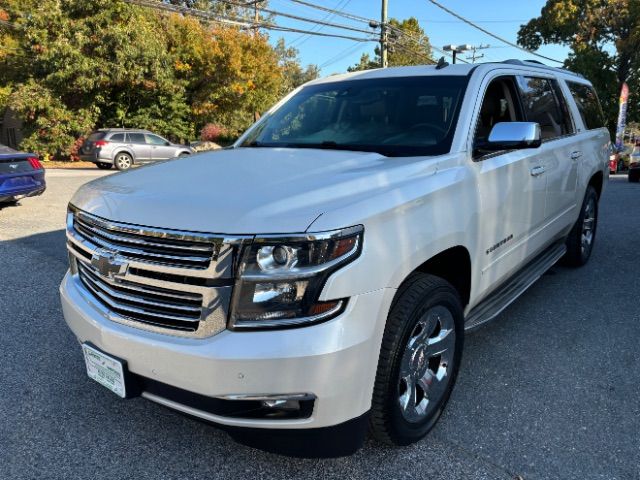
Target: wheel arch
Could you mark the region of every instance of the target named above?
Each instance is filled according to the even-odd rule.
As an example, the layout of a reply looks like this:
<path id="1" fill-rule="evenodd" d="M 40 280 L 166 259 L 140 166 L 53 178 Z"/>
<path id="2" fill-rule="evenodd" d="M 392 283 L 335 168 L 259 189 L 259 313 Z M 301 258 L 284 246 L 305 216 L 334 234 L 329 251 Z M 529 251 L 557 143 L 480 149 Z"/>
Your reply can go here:
<path id="1" fill-rule="evenodd" d="M 112 160 L 115 164 L 115 159 L 117 155 L 121 153 L 125 153 L 129 155 L 132 159 L 132 163 L 136 163 L 136 157 L 132 149 L 125 148 L 121 147 L 114 151 L 114 152 L 112 156 Z"/>
<path id="2" fill-rule="evenodd" d="M 588 185 L 593 187 L 596 191 L 598 199 L 600 198 L 603 189 L 604 179 L 604 175 L 602 171 L 598 171 L 592 175 L 588 183 Z"/>
<path id="3" fill-rule="evenodd" d="M 459 293 L 463 306 L 465 306 L 469 303 L 471 291 L 472 267 L 471 256 L 468 249 L 460 244 L 442 251 L 438 253 L 422 263 L 409 274 L 407 278 L 416 272 L 427 273 L 443 279 L 450 283 Z"/>

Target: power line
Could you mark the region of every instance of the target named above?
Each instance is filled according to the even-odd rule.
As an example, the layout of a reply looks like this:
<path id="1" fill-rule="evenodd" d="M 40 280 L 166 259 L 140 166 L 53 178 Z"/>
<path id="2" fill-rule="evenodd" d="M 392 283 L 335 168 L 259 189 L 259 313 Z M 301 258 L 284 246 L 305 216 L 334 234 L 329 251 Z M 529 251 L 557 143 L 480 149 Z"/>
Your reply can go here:
<path id="1" fill-rule="evenodd" d="M 404 36 L 418 43 L 422 40 L 422 39 L 414 34 L 411 34 L 399 28 L 389 24 L 388 28 L 397 34 Z M 432 50 L 434 50 L 439 53 L 447 56 L 452 58 L 452 54 L 436 47 L 431 45 Z M 469 63 L 462 59 L 459 58 L 457 59 L 463 63 Z M 432 62 L 437 63 L 433 59 L 429 57 Z"/>
<path id="2" fill-rule="evenodd" d="M 283 26 L 267 22 L 255 22 L 233 19 L 228 17 L 197 9 L 166 4 L 148 0 L 123 0 L 127 3 L 148 8 L 193 16 L 211 22 L 235 26 L 241 28 L 254 29 L 257 27 L 270 30 L 286 32 L 301 33 L 323 37 L 338 38 L 361 42 L 374 41 L 379 41 L 375 38 L 357 37 L 331 33 L 325 33 Z M 369 33 L 363 30 L 365 33 Z"/>
<path id="3" fill-rule="evenodd" d="M 355 32 L 368 34 L 372 33 L 371 31 L 343 24 L 338 24 L 324 21 L 281 12 L 265 8 L 257 7 L 256 11 L 292 19 L 299 21 L 336 28 L 353 31 Z M 229 0 L 217 0 L 222 3 L 234 6 L 243 7 L 245 5 Z"/>
<path id="4" fill-rule="evenodd" d="M 0 26 L 9 28 L 10 29 L 17 30 L 19 27 L 15 24 L 8 21 L 2 20 L 0 20 Z"/>
<path id="5" fill-rule="evenodd" d="M 336 15 L 353 20 L 369 24 L 378 24 L 378 21 L 367 18 L 347 12 L 341 11 L 318 5 L 302 0 L 289 0 L 294 3 L 295 3 L 319 10 L 336 14 Z"/>
<path id="6" fill-rule="evenodd" d="M 333 64 L 347 56 L 350 55 L 363 46 L 359 44 L 357 44 L 348 47 L 348 48 L 340 52 L 323 63 L 317 68 L 323 69 Z"/>
<path id="7" fill-rule="evenodd" d="M 515 48 L 541 58 L 558 63 L 564 64 L 564 62 L 553 58 L 542 55 L 522 47 L 510 41 L 491 32 L 471 21 L 465 18 L 441 4 L 435 0 L 426 0 L 434 5 L 467 24 L 500 41 Z"/>
<path id="8" fill-rule="evenodd" d="M 291 46 L 297 45 L 297 47 L 303 44 L 311 38 L 313 38 L 310 35 L 302 34 L 288 44 Z M 351 0 L 339 0 L 335 8 L 338 9 L 344 9 L 349 4 Z M 324 21 L 328 21 L 333 19 L 337 15 L 334 13 L 328 13 L 321 19 Z M 325 27 L 322 25 L 318 25 L 317 28 L 313 26 L 312 30 L 317 32 L 323 29 Z"/>

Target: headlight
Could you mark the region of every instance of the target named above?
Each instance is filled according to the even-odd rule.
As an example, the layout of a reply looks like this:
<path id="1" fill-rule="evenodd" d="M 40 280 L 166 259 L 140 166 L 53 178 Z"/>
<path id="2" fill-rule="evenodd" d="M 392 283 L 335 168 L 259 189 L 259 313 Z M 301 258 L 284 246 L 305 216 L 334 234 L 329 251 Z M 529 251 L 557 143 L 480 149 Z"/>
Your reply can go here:
<path id="1" fill-rule="evenodd" d="M 363 226 L 357 226 L 331 232 L 283 237 L 268 236 L 255 238 L 252 244 L 245 247 L 241 255 L 239 273 L 234 290 L 230 327 L 236 329 L 274 328 L 307 325 L 327 320 L 341 313 L 346 305 L 346 300 L 342 299 L 324 302 L 318 300 L 327 278 L 338 269 L 357 258 L 362 248 Z"/>

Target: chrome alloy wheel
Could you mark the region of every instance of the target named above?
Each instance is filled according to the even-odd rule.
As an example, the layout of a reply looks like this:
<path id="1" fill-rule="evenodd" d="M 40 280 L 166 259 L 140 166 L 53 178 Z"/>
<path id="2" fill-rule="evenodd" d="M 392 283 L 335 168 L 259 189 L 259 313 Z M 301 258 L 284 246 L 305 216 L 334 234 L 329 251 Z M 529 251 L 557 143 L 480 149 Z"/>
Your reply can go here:
<path id="1" fill-rule="evenodd" d="M 583 255 L 589 252 L 593 242 L 597 220 L 596 217 L 596 202 L 594 198 L 590 198 L 585 204 L 583 217 L 581 239 L 581 250 Z"/>
<path id="2" fill-rule="evenodd" d="M 121 170 L 125 170 L 131 167 L 131 158 L 126 154 L 118 154 L 115 159 L 116 166 Z"/>
<path id="3" fill-rule="evenodd" d="M 410 335 L 401 362 L 398 389 L 398 401 L 402 415 L 408 422 L 415 423 L 422 420 L 432 413 L 447 390 L 448 385 L 451 379 L 455 349 L 455 324 L 453 316 L 449 310 L 443 306 L 436 305 L 425 312 L 416 324 Z"/>

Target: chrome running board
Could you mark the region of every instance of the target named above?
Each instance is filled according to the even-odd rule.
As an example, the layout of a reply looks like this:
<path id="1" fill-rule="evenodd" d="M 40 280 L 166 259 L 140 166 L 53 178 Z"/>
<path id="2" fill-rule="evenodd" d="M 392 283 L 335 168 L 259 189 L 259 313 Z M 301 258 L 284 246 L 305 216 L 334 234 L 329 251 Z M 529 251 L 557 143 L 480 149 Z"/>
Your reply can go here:
<path id="1" fill-rule="evenodd" d="M 485 299 L 468 313 L 465 319 L 465 330 L 471 330 L 493 319 L 521 295 L 565 254 L 566 248 L 564 241 L 554 244 L 540 254 L 533 260 L 493 292 Z"/>

